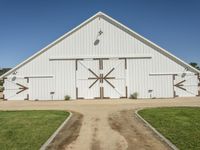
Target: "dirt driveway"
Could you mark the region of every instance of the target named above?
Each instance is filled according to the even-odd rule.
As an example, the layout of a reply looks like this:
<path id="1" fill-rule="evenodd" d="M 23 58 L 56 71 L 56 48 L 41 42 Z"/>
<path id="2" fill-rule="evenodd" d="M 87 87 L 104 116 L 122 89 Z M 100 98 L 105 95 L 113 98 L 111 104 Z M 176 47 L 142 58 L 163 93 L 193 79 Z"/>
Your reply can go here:
<path id="1" fill-rule="evenodd" d="M 144 100 L 87 100 L 65 101 L 0 101 L 0 110 L 28 110 L 32 109 L 37 110 L 42 109 L 67 110 L 81 113 L 83 116 L 82 123 L 78 122 L 81 126 L 79 132 L 76 131 L 77 135 L 73 135 L 73 141 L 64 143 L 61 149 L 72 150 L 113 150 L 126 150 L 124 149 L 132 150 L 136 149 L 137 150 L 149 149 L 153 150 L 168 149 L 170 148 L 157 137 L 135 116 L 134 112 L 136 109 L 148 107 L 173 106 L 196 106 L 200 107 L 200 98 L 176 98 L 178 99 Z M 67 129 L 71 131 L 71 128 Z"/>

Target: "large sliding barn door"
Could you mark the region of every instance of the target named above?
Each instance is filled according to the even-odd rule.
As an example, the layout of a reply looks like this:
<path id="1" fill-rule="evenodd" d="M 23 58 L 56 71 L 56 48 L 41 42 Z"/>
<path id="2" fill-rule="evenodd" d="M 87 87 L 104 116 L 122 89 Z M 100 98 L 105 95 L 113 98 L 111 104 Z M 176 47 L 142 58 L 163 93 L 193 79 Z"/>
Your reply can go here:
<path id="1" fill-rule="evenodd" d="M 100 87 L 98 80 L 91 80 L 88 78 L 98 78 L 99 76 L 99 61 L 97 60 L 77 60 L 76 65 L 76 95 L 77 99 L 88 98 L 88 99 L 92 99 L 100 96 L 99 89 L 99 85 Z"/>
<path id="2" fill-rule="evenodd" d="M 126 60 L 127 59 L 85 59 L 83 60 L 77 60 L 76 63 L 76 95 L 78 99 L 82 98 L 86 98 L 90 99 L 97 98 L 101 99 L 106 98 L 116 98 L 127 97 L 127 90 L 125 78 Z"/>
<path id="3" fill-rule="evenodd" d="M 126 79 L 125 71 L 126 67 L 126 60 L 124 59 L 116 59 L 112 60 L 104 60 L 103 63 L 103 68 L 102 72 L 104 79 L 103 81 L 104 97 L 119 98 L 127 98 L 127 94 Z"/>

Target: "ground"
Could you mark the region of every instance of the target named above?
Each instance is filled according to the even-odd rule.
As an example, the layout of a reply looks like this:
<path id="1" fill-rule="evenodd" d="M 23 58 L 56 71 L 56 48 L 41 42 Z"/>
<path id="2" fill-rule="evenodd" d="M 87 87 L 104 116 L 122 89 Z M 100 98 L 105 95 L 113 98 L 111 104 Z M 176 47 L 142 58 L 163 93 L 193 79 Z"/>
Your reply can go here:
<path id="1" fill-rule="evenodd" d="M 65 129 L 69 131 L 73 127 L 75 132 L 66 132 L 64 135 L 68 137 L 64 143 L 63 141 L 60 149 L 73 150 L 90 150 L 88 149 L 95 150 L 123 150 L 128 149 L 132 150 L 134 148 L 139 149 L 151 149 L 155 150 L 166 149 L 170 149 L 167 145 L 160 140 L 155 134 L 138 119 L 134 113 L 135 110 L 148 107 L 175 106 L 195 106 L 200 107 L 200 98 L 179 98 L 175 99 L 166 99 L 148 100 L 150 99 L 142 100 L 116 100 L 118 99 L 110 100 L 87 100 L 65 101 L 20 101 L 22 102 L 14 101 L 0 101 L 0 109 L 6 110 L 10 110 L 39 109 L 57 109 L 73 111 L 75 115 L 77 112 L 83 115 L 83 118 L 71 118 L 72 123 Z"/>

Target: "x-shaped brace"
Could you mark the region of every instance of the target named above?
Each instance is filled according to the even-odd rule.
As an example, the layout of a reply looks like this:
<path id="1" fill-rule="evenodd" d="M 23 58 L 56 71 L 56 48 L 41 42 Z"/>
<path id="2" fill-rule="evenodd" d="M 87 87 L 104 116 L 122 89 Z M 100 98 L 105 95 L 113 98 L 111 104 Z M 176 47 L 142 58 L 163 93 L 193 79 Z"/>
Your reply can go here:
<path id="1" fill-rule="evenodd" d="M 95 82 L 96 84 L 99 79 L 100 83 L 103 83 L 104 80 L 111 86 L 114 88 L 115 88 L 115 86 L 111 84 L 108 80 L 109 79 L 115 79 L 115 77 L 108 77 L 114 70 L 116 68 L 112 68 L 104 77 L 103 74 L 100 74 L 99 76 L 90 69 L 87 69 L 96 77 L 90 77 L 87 79 L 92 80 L 96 80 L 88 87 L 91 88 L 94 84 L 95 86 Z"/>

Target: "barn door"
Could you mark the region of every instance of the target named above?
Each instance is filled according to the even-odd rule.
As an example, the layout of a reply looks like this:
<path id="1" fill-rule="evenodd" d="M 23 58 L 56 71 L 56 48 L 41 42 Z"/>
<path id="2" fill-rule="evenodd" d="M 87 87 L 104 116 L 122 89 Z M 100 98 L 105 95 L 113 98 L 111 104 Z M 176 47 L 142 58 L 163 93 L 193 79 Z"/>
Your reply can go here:
<path id="1" fill-rule="evenodd" d="M 76 95 L 77 99 L 86 98 L 91 99 L 96 98 L 100 99 L 107 98 L 114 98 L 127 97 L 127 89 L 125 83 L 125 73 L 126 63 L 125 59 L 117 59 L 113 60 L 107 59 L 85 59 L 83 60 L 77 60 L 76 63 L 76 87 L 77 85 L 76 91 Z"/>
<path id="2" fill-rule="evenodd" d="M 7 87 L 4 90 L 5 99 L 19 100 L 23 100 L 28 99 L 28 80 L 29 82 L 28 78 L 22 78 L 14 77 L 10 77 L 4 80 L 4 87 Z"/>
<path id="3" fill-rule="evenodd" d="M 125 71 L 126 67 L 126 60 L 124 59 L 110 59 L 108 60 L 104 60 L 103 63 L 102 74 L 104 79 L 103 82 L 104 97 L 119 98 L 127 98 L 127 94 L 126 79 Z"/>
<path id="4" fill-rule="evenodd" d="M 77 60 L 76 63 L 76 98 L 79 99 L 85 98 L 92 99 L 96 97 L 99 97 L 99 86 L 100 86 L 98 81 L 99 73 L 99 61 L 97 60 L 87 59 L 89 60 Z"/>

